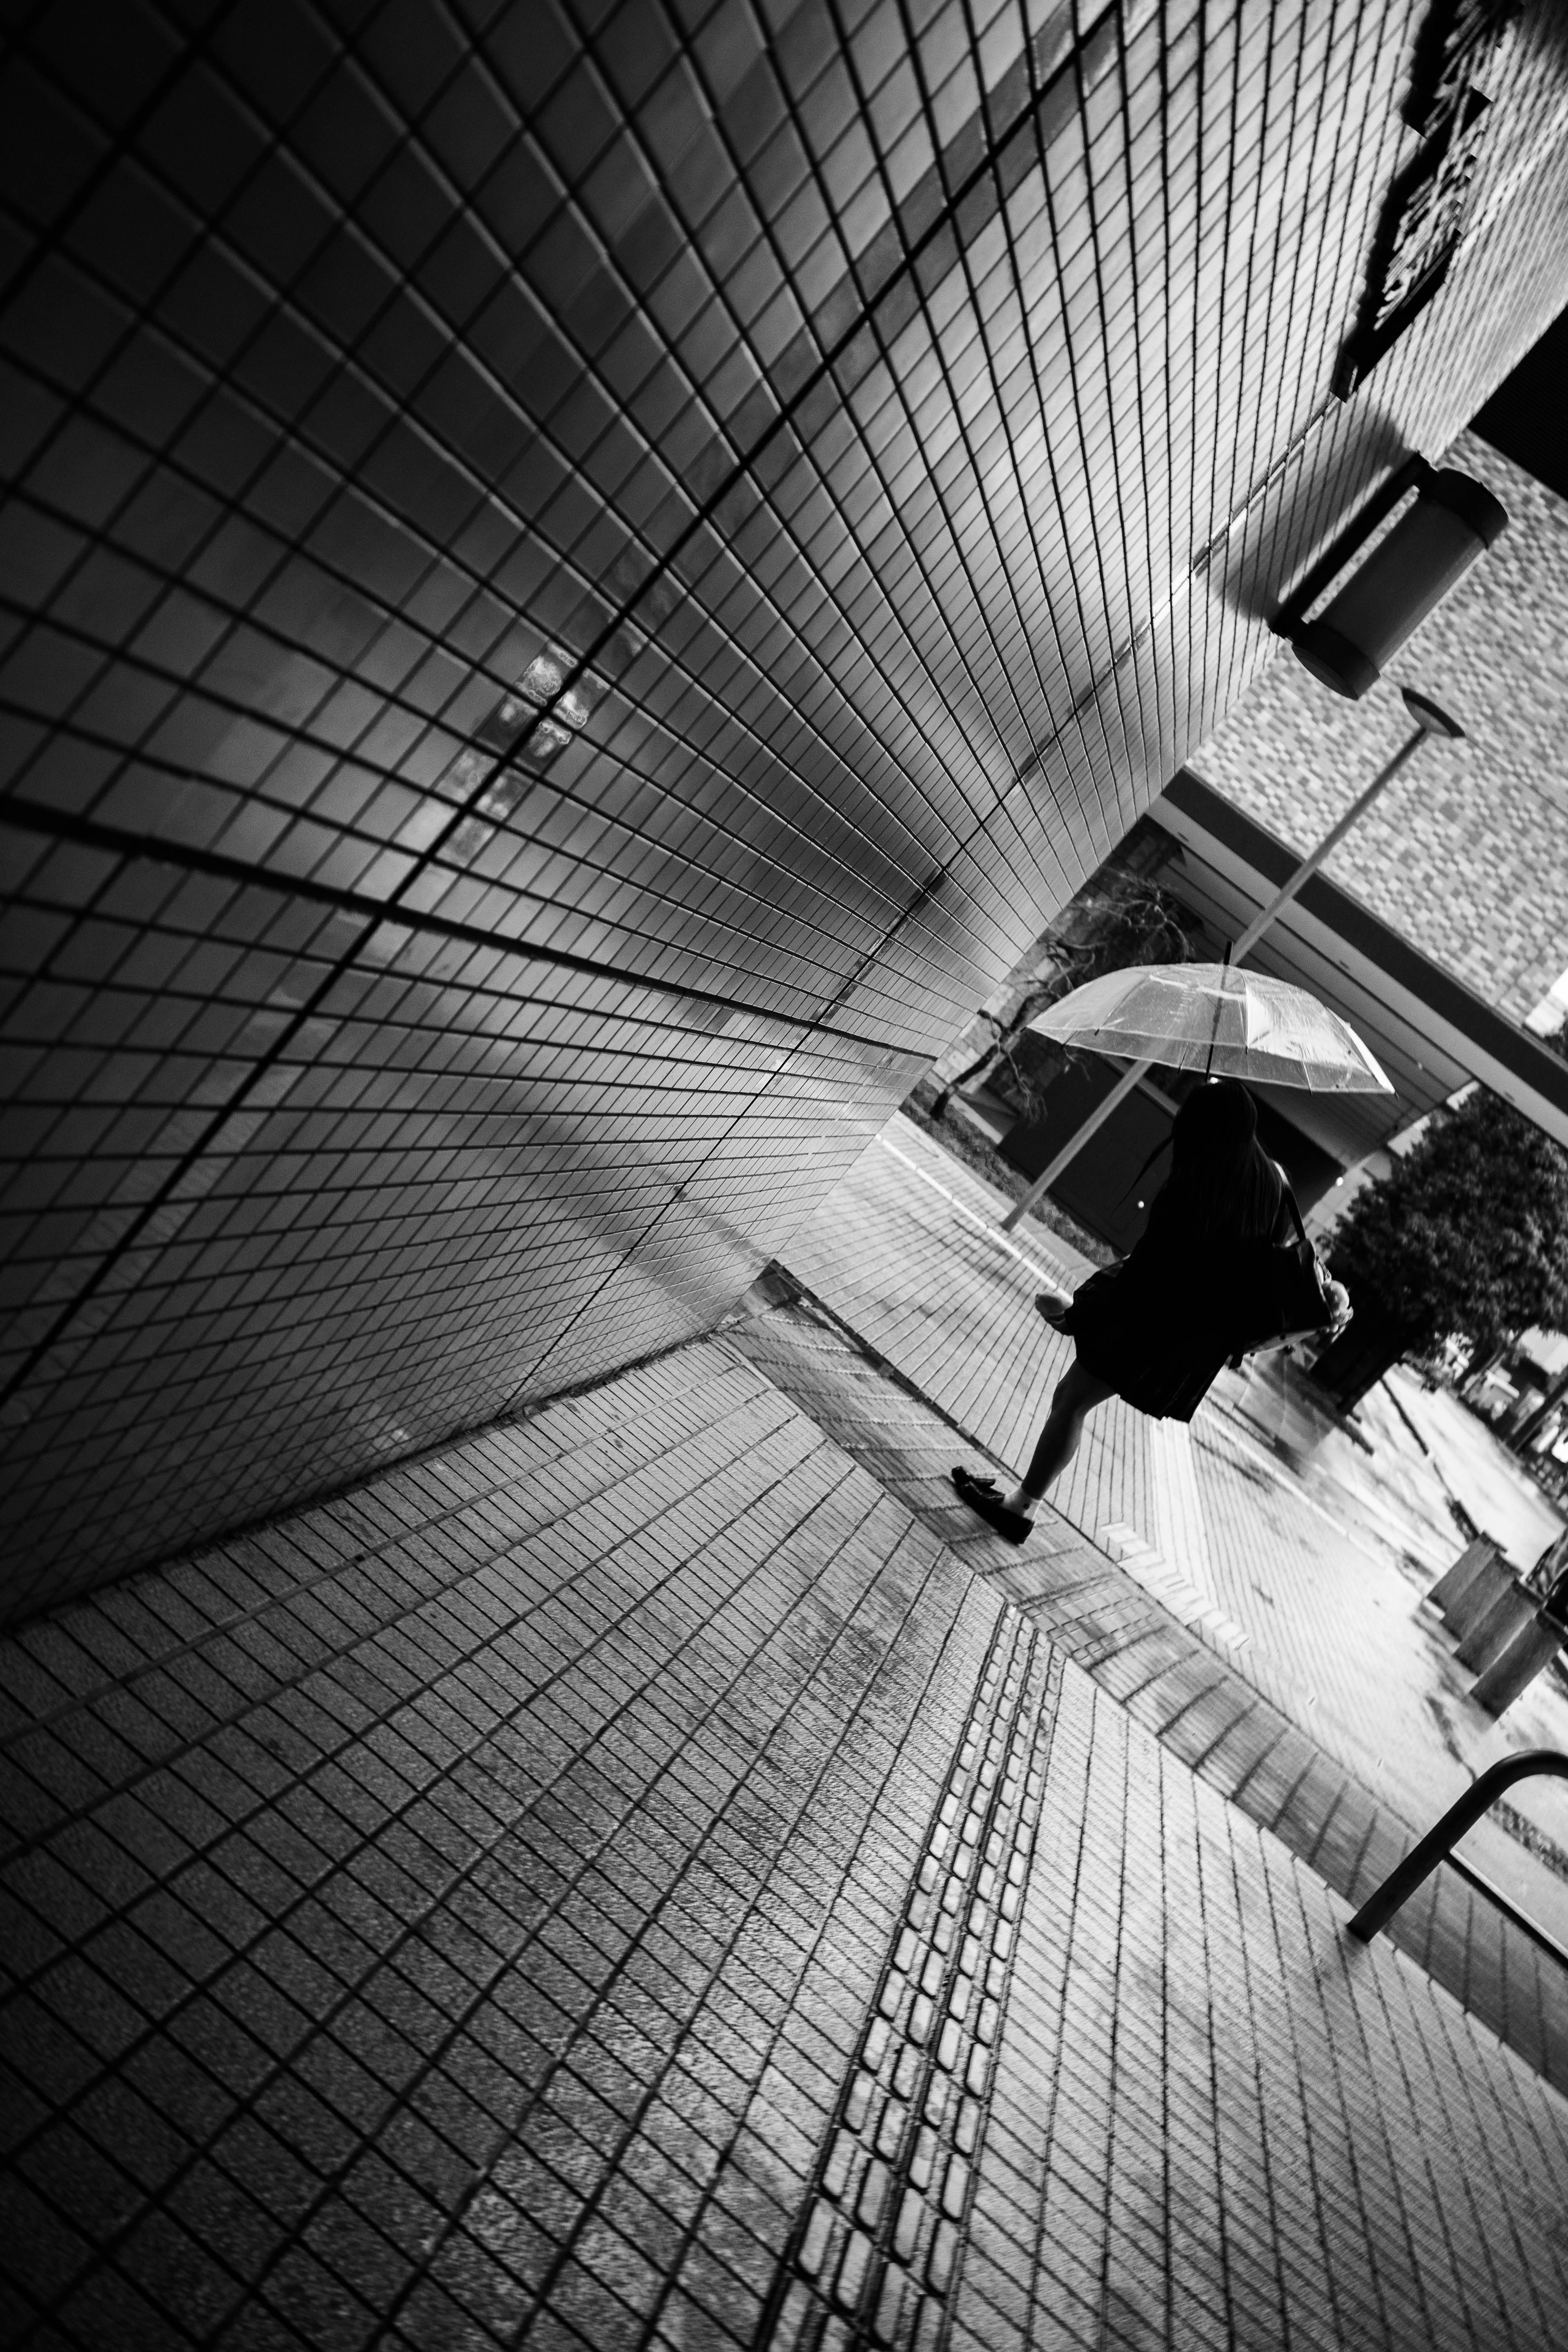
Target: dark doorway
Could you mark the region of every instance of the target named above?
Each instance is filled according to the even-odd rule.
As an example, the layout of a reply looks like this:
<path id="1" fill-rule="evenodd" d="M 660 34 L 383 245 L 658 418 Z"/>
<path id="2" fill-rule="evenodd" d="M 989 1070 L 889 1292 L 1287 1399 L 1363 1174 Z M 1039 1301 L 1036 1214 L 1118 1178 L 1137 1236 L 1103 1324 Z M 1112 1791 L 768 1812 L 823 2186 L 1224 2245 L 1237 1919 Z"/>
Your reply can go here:
<path id="1" fill-rule="evenodd" d="M 1310 1210 L 1344 1172 L 1344 1165 L 1298 1129 L 1268 1101 L 1256 1095 L 1258 1117 L 1258 1136 L 1265 1150 L 1283 1167 L 1303 1213 Z"/>
<path id="2" fill-rule="evenodd" d="M 1111 1248 L 1123 1255 L 1139 1238 L 1146 1223 L 1147 1204 L 1166 1172 L 1168 1156 L 1165 1150 L 1176 1104 L 1144 1083 L 1133 1091 L 1083 1148 L 1051 1190 L 1051 1196 Z M 1121 1075 L 1119 1067 L 1096 1056 L 1086 1056 L 1068 1066 L 1043 1091 L 1041 1115 L 1016 1122 L 1001 1139 L 1000 1151 L 1022 1173 L 1033 1180 L 1103 1099 Z"/>
<path id="3" fill-rule="evenodd" d="M 1473 431 L 1561 497 L 1568 498 L 1568 310 L 1556 319 L 1473 420 Z"/>
<path id="4" fill-rule="evenodd" d="M 1158 1085 L 1144 1080 L 1116 1109 L 1051 1187 L 1051 1197 L 1120 1255 L 1131 1249 L 1144 1229 L 1149 1204 L 1169 1170 L 1168 1140 L 1178 1103 L 1202 1080 L 1194 1073 L 1169 1072 Z M 1002 1137 L 998 1149 L 1009 1163 L 1032 1181 L 1110 1092 L 1122 1066 L 1087 1054 L 1074 1061 L 1043 1089 L 1039 1116 L 1017 1120 Z M 1262 1098 L 1257 1096 L 1259 1141 L 1285 1171 L 1305 1213 L 1342 1173 L 1342 1165 Z"/>

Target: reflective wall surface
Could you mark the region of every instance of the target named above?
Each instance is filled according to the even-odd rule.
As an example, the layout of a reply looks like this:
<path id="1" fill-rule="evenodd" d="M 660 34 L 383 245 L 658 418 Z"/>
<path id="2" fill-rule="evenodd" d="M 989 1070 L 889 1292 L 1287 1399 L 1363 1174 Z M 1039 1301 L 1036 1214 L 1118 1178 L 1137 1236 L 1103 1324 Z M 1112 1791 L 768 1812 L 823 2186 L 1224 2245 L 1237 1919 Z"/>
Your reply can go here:
<path id="1" fill-rule="evenodd" d="M 1441 292 L 1347 401 L 1330 388 L 1411 132 L 1398 109 L 1423 6 L 1257 0 L 719 5 L 88 0 L 13 14 L 4 68 L 0 721 L 5 795 L 5 1612 L 17 1614 L 703 1328 L 773 1254 L 1065 897 L 1268 659 L 1277 595 L 1408 446 L 1437 455 L 1568 292 L 1568 152 L 1559 13 L 1534 0 L 1495 49 L 1464 236 Z"/>

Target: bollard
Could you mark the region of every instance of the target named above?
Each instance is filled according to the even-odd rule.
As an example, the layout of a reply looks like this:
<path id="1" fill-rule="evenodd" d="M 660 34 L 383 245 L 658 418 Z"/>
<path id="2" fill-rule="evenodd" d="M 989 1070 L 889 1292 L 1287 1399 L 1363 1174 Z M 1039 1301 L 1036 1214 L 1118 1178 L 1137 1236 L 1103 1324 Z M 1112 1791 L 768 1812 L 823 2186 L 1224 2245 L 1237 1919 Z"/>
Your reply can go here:
<path id="1" fill-rule="evenodd" d="M 1446 1621 L 1449 1620 L 1453 1610 L 1487 1564 L 1497 1556 L 1497 1548 L 1488 1538 L 1476 1538 L 1466 1547 L 1448 1570 L 1437 1580 L 1426 1597 Z"/>
<path id="2" fill-rule="evenodd" d="M 1456 1602 L 1447 1609 L 1446 1622 L 1450 1632 L 1462 1643 L 1503 1592 L 1512 1590 L 1514 1580 L 1513 1571 L 1493 1549 L 1490 1558 L 1483 1561 Z"/>
<path id="3" fill-rule="evenodd" d="M 1562 1629 L 1538 1613 L 1495 1655 L 1468 1694 L 1492 1717 L 1500 1717 L 1554 1657 L 1562 1640 Z"/>
<path id="4" fill-rule="evenodd" d="M 1458 1663 L 1478 1673 L 1482 1672 L 1524 1626 L 1532 1620 L 1539 1606 L 1539 1597 L 1512 1577 L 1484 1614 L 1474 1622 L 1456 1653 Z"/>

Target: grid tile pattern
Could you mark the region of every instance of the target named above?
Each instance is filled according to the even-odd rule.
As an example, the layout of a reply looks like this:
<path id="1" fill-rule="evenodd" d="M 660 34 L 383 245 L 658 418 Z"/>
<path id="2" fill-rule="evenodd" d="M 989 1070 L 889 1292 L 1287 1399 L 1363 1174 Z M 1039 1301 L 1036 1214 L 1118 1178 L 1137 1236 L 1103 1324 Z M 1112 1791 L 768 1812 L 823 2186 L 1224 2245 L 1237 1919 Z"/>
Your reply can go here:
<path id="1" fill-rule="evenodd" d="M 10 2212 L 1 2236 L 17 2342 L 349 2346 L 509 2341 L 542 2304 L 568 2341 L 614 2346 L 655 2325 L 747 2333 L 781 2251 L 1001 1607 L 768 1384 L 721 1349 L 701 1348 L 381 1480 L 346 1500 L 40 1621 L 0 1651 L 3 1686 Z"/>
<path id="2" fill-rule="evenodd" d="M 0 712 L 16 903 L 6 928 L 10 1339 L 1 1412 L 14 1449 L 11 1612 L 310 1491 L 710 1323 L 1258 666 L 1271 597 L 1408 440 L 1441 446 L 1531 340 L 1563 293 L 1563 74 L 1551 0 L 1531 0 L 1500 71 L 1474 229 L 1444 294 L 1348 405 L 1327 390 L 1403 131 L 1395 106 L 1415 0 L 1059 0 L 571 5 L 564 0 L 88 0 L 14 14 L 5 55 Z"/>
<path id="3" fill-rule="evenodd" d="M 992 2069 L 1005 2026 L 1018 1930 L 1041 1804 L 1058 1687 L 1045 1648 L 1010 1610 L 996 1630 L 942 1799 L 929 1824 L 903 1919 L 877 1987 L 875 2001 L 776 2282 L 762 2335 L 787 2345 L 809 2341 L 826 2320 L 878 2343 L 923 2347 L 939 2344 L 984 2160 Z"/>
<path id="4" fill-rule="evenodd" d="M 1386 1949 L 1351 1953 L 1316 1879 L 1159 1748 L 1069 1664 L 1053 1734 L 1049 1779 L 987 2137 L 987 2163 L 959 2291 L 954 2346 L 1007 2352 L 1014 2347 L 1421 2345 L 1546 2347 L 1562 2328 L 1568 2248 L 1542 2187 L 1564 2163 L 1563 2105 L 1501 2053 L 1489 2080 L 1474 2062 L 1483 2043 L 1468 2019 Z M 1471 2176 L 1453 2159 L 1459 2146 L 1485 2146 L 1497 2168 Z"/>
<path id="5" fill-rule="evenodd" d="M 1010 1599 L 1187 1765 L 1358 1904 L 1495 1751 L 1447 1720 L 1458 1685 L 1433 1679 L 1401 1560 L 1399 1523 L 1353 1537 L 1212 1402 L 1201 1409 L 1184 1475 L 1185 1506 L 1214 1536 L 1208 1561 L 1224 1612 L 1161 1576 L 1112 1566 L 1117 1524 L 1157 1533 L 1179 1564 L 1190 1538 L 1173 1525 L 1181 1496 L 1155 1424 L 1097 1409 L 1075 1462 L 1021 1551 L 1002 1544 L 956 1499 L 949 1479 L 954 1459 L 977 1454 L 1010 1479 L 1028 1454 L 1059 1344 L 1028 1310 L 1035 1235 L 1010 1248 L 994 1232 L 1002 1198 L 900 1120 L 790 1248 L 824 1303 L 777 1307 L 736 1326 L 729 1339 L 966 1560 L 999 1581 Z M 1562 1966 L 1455 1870 L 1444 1866 L 1391 1923 L 1390 1935 L 1559 2088 L 1568 2089 L 1568 2015 Z M 1466 1838 L 1464 1857 L 1552 1936 L 1563 1936 L 1559 1884 L 1493 1820 Z M 1558 1734 L 1516 1725 L 1505 1745 L 1524 1748 Z"/>
<path id="6" fill-rule="evenodd" d="M 27 1419 L 10 1426 L 8 1605 L 25 1610 L 72 1554 L 79 1580 L 221 1523 L 259 1518 L 289 1498 L 590 1375 L 606 1361 L 681 1339 L 752 1278 L 759 1250 L 788 1231 L 803 1185 L 830 1182 L 859 1152 L 911 1066 L 890 1054 L 721 1005 L 696 1033 L 689 1005 L 646 984 L 561 972 L 517 952 L 379 929 L 350 972 L 290 948 L 298 912 L 279 893 L 223 887 L 193 909 L 189 884 L 164 871 L 161 924 L 174 971 L 153 1005 L 127 974 L 96 989 L 92 1002 L 111 1023 L 168 1018 L 186 1034 L 163 1055 L 121 1047 L 85 1073 L 88 1089 L 125 1080 L 132 1099 L 84 1100 L 54 1125 L 18 1177 L 14 1285 L 31 1293 L 11 1321 L 13 1345 L 43 1347 Z M 248 1044 L 275 1033 L 268 982 L 319 1008 L 290 1047 L 238 1081 L 247 1108 L 228 1110 L 237 1065 L 200 1047 L 220 1022 Z M 126 965 L 146 950 L 112 896 L 75 929 Z M 71 882 L 55 848 L 35 879 L 36 898 L 68 926 Z M 64 1158 L 73 1136 L 89 1149 L 74 1171 Z"/>
<path id="7" fill-rule="evenodd" d="M 725 1345 L 701 1342 L 527 1421 L 383 1475 L 348 1498 L 88 1597 L 0 1643 L 8 2167 L 0 2260 L 17 2347 L 467 2347 L 840 2346 L 856 2342 L 1005 2347 L 1424 2343 L 1546 2352 L 1568 2322 L 1568 2106 L 1385 1941 L 1349 1953 L 1322 1884 L 1138 1722 Z M 869 2070 L 888 2149 L 923 2209 L 879 2241 L 877 2306 L 851 2334 L 853 2270 L 792 2301 L 816 2211 L 852 2192 L 835 2158 Z M 927 2109 L 948 2057 L 963 2073 L 941 2104 L 929 2184 L 909 2095 Z M 980 1907 L 988 1948 L 971 1953 L 942 1893 L 960 1884 Z M 925 1997 L 936 2042 L 923 2089 L 909 2064 Z M 865 2161 L 852 2181 L 857 2216 L 879 2186 Z"/>

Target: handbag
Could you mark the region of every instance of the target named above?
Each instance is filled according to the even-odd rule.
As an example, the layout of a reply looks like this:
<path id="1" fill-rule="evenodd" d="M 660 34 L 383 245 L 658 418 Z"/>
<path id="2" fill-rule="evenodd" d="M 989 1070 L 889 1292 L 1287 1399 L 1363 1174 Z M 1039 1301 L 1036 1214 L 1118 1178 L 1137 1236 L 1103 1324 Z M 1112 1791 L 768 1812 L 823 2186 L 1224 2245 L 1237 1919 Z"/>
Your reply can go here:
<path id="1" fill-rule="evenodd" d="M 1307 1235 L 1292 1190 L 1286 1184 L 1285 1198 L 1295 1230 L 1294 1238 L 1282 1242 L 1257 1242 L 1239 1244 L 1235 1253 L 1234 1346 L 1237 1355 L 1277 1348 L 1331 1330 L 1337 1318 L 1327 1267 Z"/>

